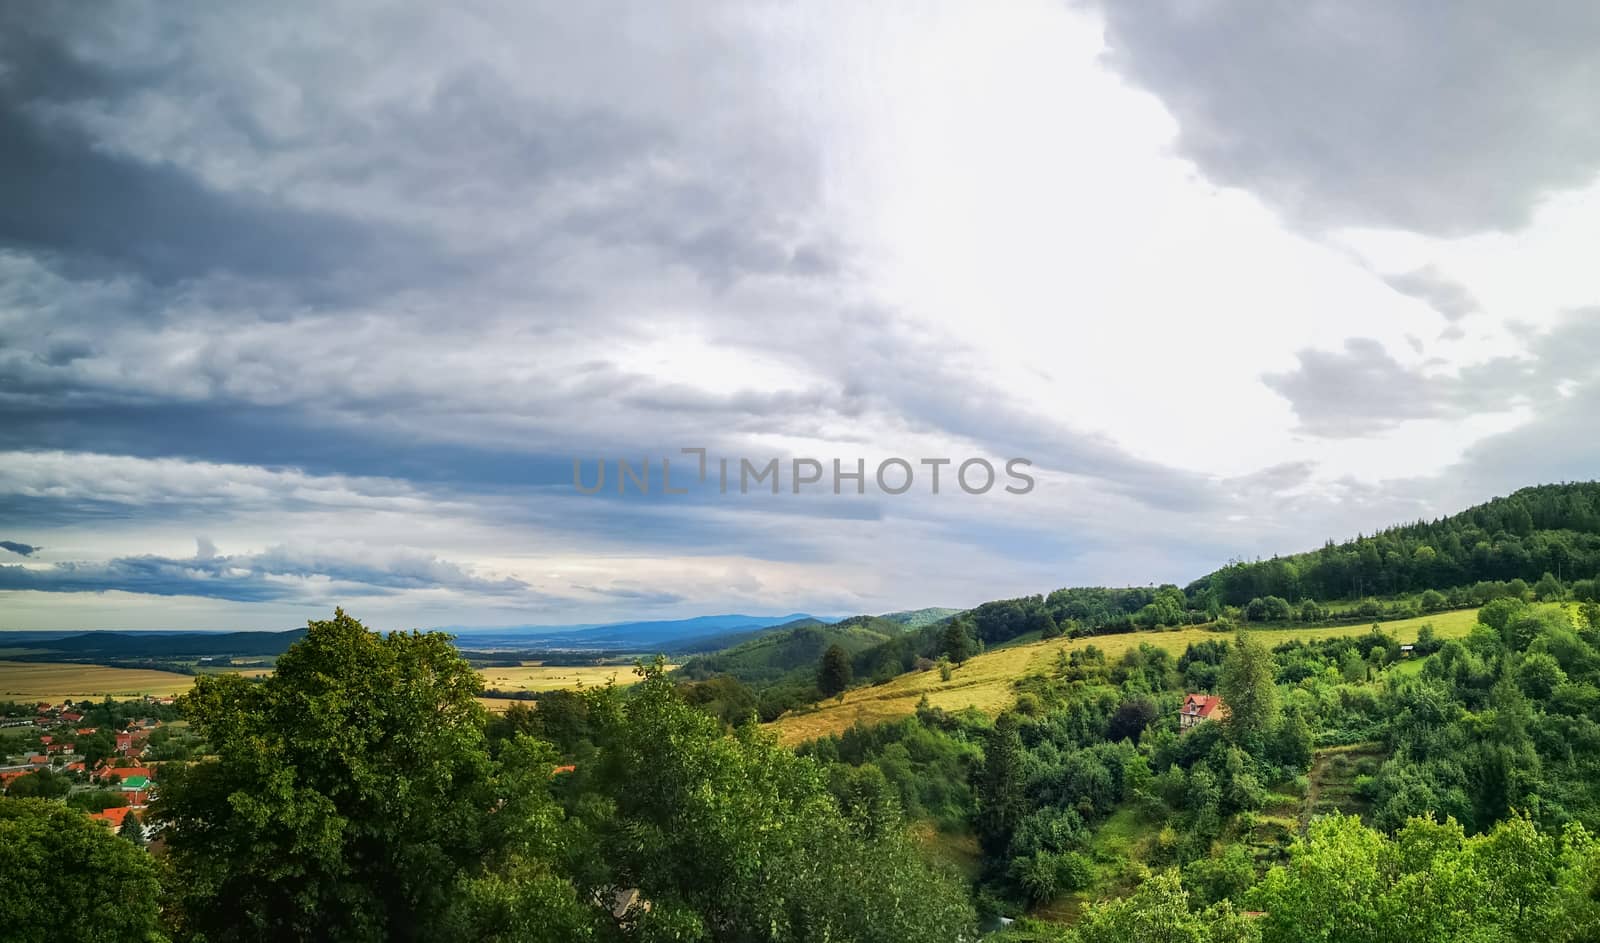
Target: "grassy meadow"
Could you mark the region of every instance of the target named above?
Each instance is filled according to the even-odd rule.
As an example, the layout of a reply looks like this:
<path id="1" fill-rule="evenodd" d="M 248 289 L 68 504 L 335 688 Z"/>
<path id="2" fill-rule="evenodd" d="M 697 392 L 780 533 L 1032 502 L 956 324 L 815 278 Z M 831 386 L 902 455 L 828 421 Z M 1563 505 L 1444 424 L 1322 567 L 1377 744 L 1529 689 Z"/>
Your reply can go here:
<path id="1" fill-rule="evenodd" d="M 973 658 L 953 672 L 950 682 L 941 681 L 937 670 L 902 675 L 885 684 L 853 689 L 840 701 L 828 700 L 814 710 L 787 714 L 770 724 L 784 744 L 794 745 L 826 735 L 840 733 L 859 721 L 870 724 L 912 715 L 924 694 L 932 706 L 952 711 L 971 706 L 991 714 L 1007 708 L 1015 699 L 1014 682 L 1030 673 L 1050 671 L 1058 653 L 1095 645 L 1112 661 L 1141 644 L 1150 644 L 1180 655 L 1191 643 L 1228 637 L 1197 626 L 1170 631 L 1149 631 L 1073 639 L 1054 639 L 994 649 Z M 1383 623 L 1382 629 L 1406 643 L 1414 640 L 1421 625 L 1431 623 L 1440 639 L 1463 638 L 1476 622 L 1476 608 Z M 1261 629 L 1256 632 L 1272 644 L 1294 639 L 1313 640 L 1364 634 L 1370 626 L 1359 625 L 1324 628 Z"/>

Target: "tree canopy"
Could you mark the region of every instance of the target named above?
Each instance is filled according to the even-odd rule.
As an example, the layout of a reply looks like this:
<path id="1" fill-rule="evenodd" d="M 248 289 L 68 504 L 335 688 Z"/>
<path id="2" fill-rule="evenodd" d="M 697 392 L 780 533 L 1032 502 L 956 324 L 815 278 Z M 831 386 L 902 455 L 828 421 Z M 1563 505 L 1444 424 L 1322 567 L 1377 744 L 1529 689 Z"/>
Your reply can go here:
<path id="1" fill-rule="evenodd" d="M 42 799 L 0 799 L 0 936 L 34 943 L 127 943 L 131 941 L 163 941 L 159 908 L 161 890 L 154 861 L 141 850 L 76 809 Z"/>
<path id="2" fill-rule="evenodd" d="M 482 682 L 441 633 L 372 633 L 341 610 L 330 620 L 311 623 L 306 636 L 279 658 L 274 674 L 258 682 L 234 675 L 201 676 L 182 704 L 195 729 L 210 743 L 215 756 L 164 783 L 156 817 L 171 826 L 169 843 L 189 921 L 211 939 L 411 939 L 427 937 L 455 875 L 478 858 L 489 774 L 482 708 L 474 701 Z"/>

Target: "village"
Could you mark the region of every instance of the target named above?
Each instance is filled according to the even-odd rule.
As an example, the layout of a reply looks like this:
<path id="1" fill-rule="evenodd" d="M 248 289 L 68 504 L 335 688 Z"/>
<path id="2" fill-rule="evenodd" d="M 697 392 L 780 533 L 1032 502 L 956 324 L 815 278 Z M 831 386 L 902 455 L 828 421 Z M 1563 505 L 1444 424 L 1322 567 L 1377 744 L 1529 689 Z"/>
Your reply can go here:
<path id="1" fill-rule="evenodd" d="M 187 764 L 198 743 L 178 716 L 173 697 L 146 697 L 142 700 L 4 705 L 4 716 L 0 718 L 0 791 L 11 798 L 39 798 L 59 800 L 142 847 L 158 840 L 157 832 L 146 819 L 147 809 L 157 794 L 161 767 L 174 763 Z"/>

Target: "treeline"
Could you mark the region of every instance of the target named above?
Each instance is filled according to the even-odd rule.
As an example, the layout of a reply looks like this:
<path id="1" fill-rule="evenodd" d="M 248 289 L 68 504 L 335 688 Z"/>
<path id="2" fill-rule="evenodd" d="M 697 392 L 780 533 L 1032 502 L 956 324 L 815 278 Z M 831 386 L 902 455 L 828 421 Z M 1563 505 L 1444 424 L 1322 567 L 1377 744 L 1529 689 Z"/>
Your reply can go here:
<path id="1" fill-rule="evenodd" d="M 1548 572 L 1564 583 L 1583 582 L 1579 589 L 1592 595 L 1594 578 L 1600 574 L 1600 482 L 1531 487 L 1444 519 L 1401 526 L 1340 544 L 1328 543 L 1319 550 L 1255 562 L 1235 562 L 1185 588 L 1188 599 L 1200 608 L 1247 605 L 1253 599 L 1277 596 L 1295 604 L 1306 599 L 1327 601 L 1401 595 L 1432 589 L 1442 591 L 1484 583 L 1537 582 Z"/>

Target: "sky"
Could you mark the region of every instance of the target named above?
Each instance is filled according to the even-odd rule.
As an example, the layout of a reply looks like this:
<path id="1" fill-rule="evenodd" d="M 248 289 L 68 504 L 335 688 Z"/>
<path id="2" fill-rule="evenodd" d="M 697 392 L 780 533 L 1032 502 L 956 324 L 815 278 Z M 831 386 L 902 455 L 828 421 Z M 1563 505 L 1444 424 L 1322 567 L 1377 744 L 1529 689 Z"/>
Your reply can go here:
<path id="1" fill-rule="evenodd" d="M 827 3 L 135 3 L 0 5 L 0 628 L 290 628 L 342 606 L 375 628 L 590 623 L 722 613 L 843 615 L 975 603 L 1074 585 L 1184 584 L 1235 558 L 1257 559 L 1456 510 L 1530 484 L 1596 478 L 1600 389 L 1600 7 L 1586 3 L 1189 2 Z M 720 461 L 779 462 L 780 490 L 719 488 Z M 998 483 L 976 495 L 951 482 L 968 460 L 990 462 Z M 652 465 L 651 494 L 615 490 L 619 460 Z M 815 459 L 822 482 L 792 489 L 795 458 Z M 832 461 L 867 473 L 833 493 Z M 662 459 L 685 494 L 662 494 Z"/>

